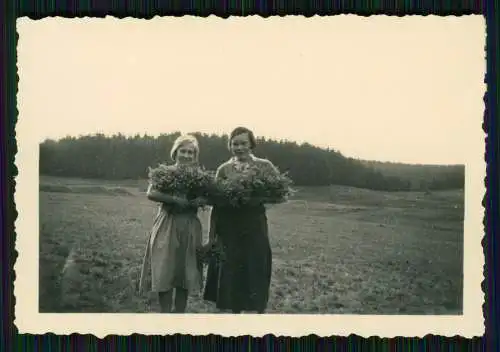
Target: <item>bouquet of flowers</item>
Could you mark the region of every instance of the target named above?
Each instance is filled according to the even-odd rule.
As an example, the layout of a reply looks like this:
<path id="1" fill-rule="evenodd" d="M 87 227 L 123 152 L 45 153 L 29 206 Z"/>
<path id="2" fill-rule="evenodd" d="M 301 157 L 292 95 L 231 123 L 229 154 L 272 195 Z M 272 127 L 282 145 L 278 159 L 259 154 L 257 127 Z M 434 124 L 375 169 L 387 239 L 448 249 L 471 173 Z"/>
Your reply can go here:
<path id="1" fill-rule="evenodd" d="M 250 166 L 241 171 L 238 176 L 222 180 L 217 182 L 218 199 L 235 206 L 251 203 L 254 199 L 262 203 L 275 202 L 283 202 L 295 191 L 291 188 L 293 183 L 286 173 L 277 173 L 270 170 L 264 170 L 255 166 Z"/>
<path id="2" fill-rule="evenodd" d="M 215 258 L 215 260 L 219 262 L 223 262 L 225 259 L 225 255 L 222 247 L 219 242 L 210 242 L 199 248 L 197 251 L 198 260 L 205 264 L 209 262 L 211 258 Z"/>
<path id="3" fill-rule="evenodd" d="M 150 181 L 154 189 L 164 193 L 185 195 L 190 200 L 200 197 L 208 198 L 214 191 L 215 187 L 214 174 L 200 167 L 194 166 L 180 166 L 174 167 L 163 164 L 161 164 L 155 168 L 149 168 L 148 172 Z"/>

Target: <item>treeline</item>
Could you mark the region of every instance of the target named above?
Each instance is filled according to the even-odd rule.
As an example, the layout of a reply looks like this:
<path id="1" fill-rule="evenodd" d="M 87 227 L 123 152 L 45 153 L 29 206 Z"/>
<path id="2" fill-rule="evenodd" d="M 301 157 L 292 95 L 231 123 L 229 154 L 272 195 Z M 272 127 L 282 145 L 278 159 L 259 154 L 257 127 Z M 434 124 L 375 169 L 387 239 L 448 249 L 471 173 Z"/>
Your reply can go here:
<path id="1" fill-rule="evenodd" d="M 445 189 L 449 188 L 454 189 L 463 188 L 465 180 L 465 169 L 464 165 L 448 165 L 444 166 L 440 165 L 413 165 L 391 162 L 369 161 L 364 161 L 363 163 L 386 176 L 410 180 L 412 189 L 426 190 L 439 189 Z"/>
<path id="2" fill-rule="evenodd" d="M 142 179 L 147 177 L 147 168 L 162 162 L 170 162 L 169 153 L 174 141 L 181 134 L 177 132 L 156 137 L 146 135 L 129 137 L 120 134 L 112 136 L 99 134 L 76 137 L 67 137 L 57 141 L 46 140 L 40 144 L 40 174 L 53 176 L 104 179 Z M 260 138 L 255 155 L 269 159 L 283 171 L 287 171 L 297 185 L 308 186 L 342 185 L 379 190 L 395 191 L 417 189 L 442 189 L 463 187 L 463 169 L 441 167 L 449 173 L 439 173 L 431 175 L 427 184 L 416 184 L 412 180 L 411 171 L 402 177 L 396 173 L 386 174 L 378 168 L 361 161 L 343 156 L 339 151 L 318 148 L 307 143 L 299 144 L 289 141 Z M 227 136 L 212 135 L 196 133 L 201 148 L 200 163 L 207 168 L 214 170 L 230 156 L 227 146 Z"/>

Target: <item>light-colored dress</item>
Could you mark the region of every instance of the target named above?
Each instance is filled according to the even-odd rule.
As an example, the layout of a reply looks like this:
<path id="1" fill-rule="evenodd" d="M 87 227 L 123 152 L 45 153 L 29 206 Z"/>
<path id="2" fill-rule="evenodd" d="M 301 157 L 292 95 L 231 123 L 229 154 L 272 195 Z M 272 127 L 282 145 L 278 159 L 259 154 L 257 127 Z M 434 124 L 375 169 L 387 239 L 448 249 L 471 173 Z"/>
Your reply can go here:
<path id="1" fill-rule="evenodd" d="M 197 250 L 202 244 L 202 226 L 197 214 L 197 209 L 179 210 L 174 207 L 164 204 L 160 204 L 147 245 L 146 252 L 144 256 L 139 287 L 140 293 L 148 291 L 148 285 L 151 292 L 164 292 L 176 288 L 186 289 L 191 294 L 200 292 L 203 286 L 202 265 L 197 256 Z"/>

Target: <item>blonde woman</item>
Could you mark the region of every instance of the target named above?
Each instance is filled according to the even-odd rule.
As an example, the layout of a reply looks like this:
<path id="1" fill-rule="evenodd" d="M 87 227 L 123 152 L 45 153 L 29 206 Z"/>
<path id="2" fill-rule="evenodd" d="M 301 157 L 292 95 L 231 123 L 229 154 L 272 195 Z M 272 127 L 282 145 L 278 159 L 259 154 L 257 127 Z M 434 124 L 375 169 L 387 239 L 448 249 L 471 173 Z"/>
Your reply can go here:
<path id="1" fill-rule="evenodd" d="M 160 203 L 145 253 L 139 286 L 141 293 L 146 289 L 146 276 L 151 280 L 150 290 L 158 294 L 160 306 L 163 313 L 176 313 L 182 313 L 186 310 L 188 295 L 194 293 L 200 292 L 202 288 L 202 264 L 198 261 L 196 251 L 202 244 L 202 227 L 197 212 L 198 206 L 202 204 L 204 200 L 198 199 L 190 201 L 183 196 L 162 193 L 154 189 L 150 183 L 147 193 L 148 200 Z M 170 155 L 175 164 L 170 166 L 174 168 L 190 164 L 197 167 L 199 151 L 198 143 L 195 137 L 190 135 L 182 135 L 174 143 Z"/>

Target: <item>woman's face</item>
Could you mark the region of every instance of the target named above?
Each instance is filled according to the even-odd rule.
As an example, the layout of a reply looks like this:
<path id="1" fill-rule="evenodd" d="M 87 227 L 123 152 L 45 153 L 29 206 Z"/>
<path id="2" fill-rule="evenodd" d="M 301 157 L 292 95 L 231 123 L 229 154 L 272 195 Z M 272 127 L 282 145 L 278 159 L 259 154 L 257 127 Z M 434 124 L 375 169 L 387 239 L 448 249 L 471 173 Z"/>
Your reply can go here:
<path id="1" fill-rule="evenodd" d="M 248 133 L 243 133 L 245 134 L 241 134 L 234 136 L 230 143 L 230 147 L 231 151 L 237 158 L 242 159 L 246 157 L 250 154 L 251 150 L 251 144 L 250 139 Z"/>
<path id="2" fill-rule="evenodd" d="M 195 146 L 191 143 L 187 143 L 182 145 L 177 149 L 176 156 L 176 162 L 180 164 L 189 164 L 194 162 L 195 160 L 196 154 L 196 150 Z"/>

